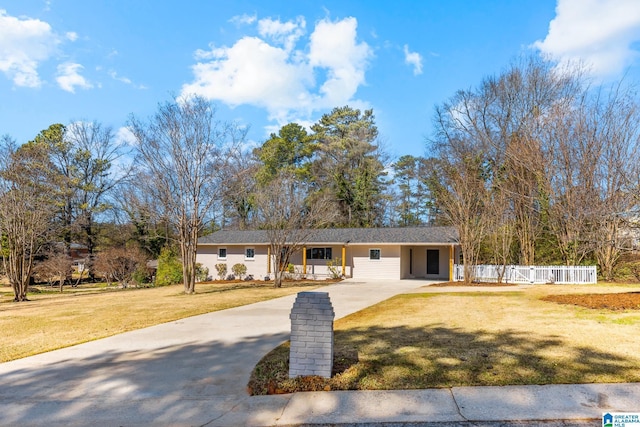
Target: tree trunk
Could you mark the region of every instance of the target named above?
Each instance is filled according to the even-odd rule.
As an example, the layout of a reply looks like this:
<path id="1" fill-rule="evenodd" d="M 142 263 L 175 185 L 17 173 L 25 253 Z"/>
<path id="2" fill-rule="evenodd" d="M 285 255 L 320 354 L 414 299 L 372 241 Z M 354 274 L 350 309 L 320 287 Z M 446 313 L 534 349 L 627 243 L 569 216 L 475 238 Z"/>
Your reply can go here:
<path id="1" fill-rule="evenodd" d="M 284 272 L 282 271 L 278 268 L 279 269 L 276 269 L 274 276 L 274 287 L 277 288 L 281 288 L 282 286 L 282 280 Z"/>
<path id="2" fill-rule="evenodd" d="M 274 261 L 273 272 L 274 270 L 274 287 L 279 289 L 282 285 L 282 280 L 284 273 L 284 261 L 281 254 L 282 250 L 280 246 L 275 246 L 277 247 L 272 247 L 272 253 L 277 252 L 273 259 Z"/>
<path id="3" fill-rule="evenodd" d="M 195 270 L 197 250 L 198 224 L 193 223 L 198 221 L 192 218 L 184 221 L 185 225 L 182 227 L 181 234 L 182 236 L 180 244 L 183 266 L 183 276 L 184 294 L 191 294 L 195 293 Z"/>

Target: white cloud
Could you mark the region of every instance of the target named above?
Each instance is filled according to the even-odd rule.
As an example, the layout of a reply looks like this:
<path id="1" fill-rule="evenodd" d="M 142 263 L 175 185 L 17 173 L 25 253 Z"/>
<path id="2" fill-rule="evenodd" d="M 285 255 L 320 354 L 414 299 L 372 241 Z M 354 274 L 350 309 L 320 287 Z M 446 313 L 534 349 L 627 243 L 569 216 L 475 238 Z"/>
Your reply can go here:
<path id="1" fill-rule="evenodd" d="M 80 73 L 84 68 L 81 64 L 73 63 L 68 62 L 57 66 L 57 74 L 56 80 L 61 89 L 75 94 L 75 88 L 78 87 L 82 89 L 89 89 L 93 87 Z"/>
<path id="2" fill-rule="evenodd" d="M 78 34 L 75 32 L 67 32 L 65 35 L 68 40 L 72 41 L 72 42 L 77 40 L 78 38 Z"/>
<path id="3" fill-rule="evenodd" d="M 143 85 L 138 85 L 133 82 L 130 78 L 118 75 L 117 71 L 111 70 L 108 73 L 111 78 L 115 80 L 134 87 L 138 89 L 147 89 L 147 87 Z"/>
<path id="4" fill-rule="evenodd" d="M 49 24 L 37 19 L 10 17 L 5 10 L 0 9 L 0 70 L 18 86 L 31 87 L 39 87 L 42 83 L 37 70 L 40 63 L 47 60 L 53 55 L 60 40 L 59 36 L 55 34 Z"/>
<path id="5" fill-rule="evenodd" d="M 371 48 L 364 42 L 357 42 L 357 22 L 355 18 L 332 21 L 325 19 L 318 22 L 309 37 L 308 51 L 295 47 L 303 40 L 306 24 L 301 16 L 294 21 L 283 22 L 266 18 L 257 22 L 259 37 L 245 36 L 229 47 L 209 46 L 209 50 L 199 50 L 195 52 L 197 63 L 192 66 L 194 81 L 182 87 L 182 95 L 196 94 L 234 106 L 245 104 L 267 109 L 270 119 L 282 124 L 293 119 L 303 120 L 315 111 L 342 105 L 351 101 L 360 86 L 365 83 L 365 72 L 373 55 Z"/>
<path id="6" fill-rule="evenodd" d="M 279 20 L 272 20 L 271 18 L 261 19 L 258 23 L 258 29 L 259 33 L 262 37 L 269 38 L 286 48 L 284 49 L 288 52 L 292 50 L 297 42 L 305 33 L 306 22 L 304 17 L 298 16 L 295 21 L 288 21 L 283 23 Z"/>
<path id="7" fill-rule="evenodd" d="M 244 15 L 240 15 L 232 17 L 229 21 L 230 22 L 238 26 L 241 25 L 248 25 L 252 24 L 257 20 L 257 16 L 255 15 L 256 14 L 252 15 L 242 14 Z"/>
<path id="8" fill-rule="evenodd" d="M 216 49 L 211 62 L 197 64 L 193 66 L 196 81 L 182 88 L 183 95 L 196 94 L 221 101 L 232 106 L 248 104 L 266 108 L 273 117 L 279 116 L 281 111 L 301 104 L 300 95 L 306 93 L 306 88 L 310 83 L 310 73 L 305 71 L 303 64 L 290 62 L 288 55 L 283 49 L 271 46 L 256 37 L 245 37 L 230 48 Z"/>
<path id="9" fill-rule="evenodd" d="M 137 140 L 131 130 L 127 127 L 121 127 L 116 131 L 115 139 L 116 143 L 125 146 L 135 147 L 137 144 Z"/>
<path id="10" fill-rule="evenodd" d="M 405 44 L 403 48 L 404 53 L 405 57 L 405 63 L 413 67 L 413 74 L 418 75 L 422 74 L 422 57 L 419 53 L 415 52 L 410 52 L 408 47 L 409 46 Z"/>
<path id="11" fill-rule="evenodd" d="M 113 79 L 129 85 L 133 84 L 131 80 L 129 78 L 120 76 L 113 70 L 109 72 L 109 76 Z"/>
<path id="12" fill-rule="evenodd" d="M 536 41 L 532 46 L 547 55 L 563 64 L 579 62 L 590 68 L 594 75 L 604 77 L 619 73 L 637 58 L 639 52 L 632 48 L 633 43 L 640 40 L 640 3 L 636 0 L 558 0 L 555 18 L 550 22 L 549 31 L 545 39 Z"/>
<path id="13" fill-rule="evenodd" d="M 224 56 L 224 49 L 218 49 L 214 47 L 216 46 L 212 43 L 208 45 L 210 50 L 197 49 L 194 53 L 195 60 L 202 60 L 215 59 L 221 56 Z"/>
<path id="14" fill-rule="evenodd" d="M 310 37 L 311 41 L 309 56 L 309 62 L 311 66 L 327 69 L 327 79 L 319 90 L 322 95 L 324 107 L 340 106 L 349 100 L 356 92 L 359 86 L 365 83 L 365 71 L 368 65 L 368 61 L 373 57 L 373 50 L 364 42 L 357 43 L 356 39 L 357 19 L 350 17 L 336 22 L 332 22 L 326 19 L 318 22 L 314 31 Z"/>

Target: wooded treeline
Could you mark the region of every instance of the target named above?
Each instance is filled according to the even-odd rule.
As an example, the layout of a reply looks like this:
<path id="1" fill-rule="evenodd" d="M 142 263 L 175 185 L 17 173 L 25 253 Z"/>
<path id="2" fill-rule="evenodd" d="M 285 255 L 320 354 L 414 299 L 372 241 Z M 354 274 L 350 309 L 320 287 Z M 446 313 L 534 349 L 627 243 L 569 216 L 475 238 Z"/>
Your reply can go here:
<path id="1" fill-rule="evenodd" d="M 137 259 L 157 258 L 164 247 L 173 246 L 183 262 L 183 280 L 186 293 L 194 292 L 196 238 L 219 228 L 268 229 L 277 239 L 277 230 L 316 227 L 362 227 L 454 225 L 459 231 L 465 263 L 577 264 L 596 261 L 605 277 L 612 278 L 621 255 L 632 247 L 627 231 L 635 225 L 640 184 L 637 93 L 626 82 L 593 86 L 577 67 L 561 69 L 534 56 L 516 61 L 499 74 L 485 78 L 477 87 L 459 91 L 434 111 L 434 134 L 425 142 L 429 156 L 391 158 L 382 144 L 372 109 L 362 111 L 345 106 L 336 108 L 307 129 L 296 123 L 287 124 L 256 148 L 247 149 L 246 129 L 217 119 L 214 105 L 197 96 L 162 103 L 150 118 L 129 117 L 128 126 L 135 142 L 129 145 L 116 138 L 113 130 L 96 122 L 75 122 L 68 126 L 54 124 L 20 146 L 8 136 L 3 137 L 0 171 L 0 228 L 3 265 L 18 301 L 25 299 L 27 287 L 36 265 L 55 258 L 60 277 L 66 274 L 71 243 L 86 245 L 90 255 L 89 275 L 112 267 L 97 255 L 117 249 L 136 254 Z"/>
<path id="2" fill-rule="evenodd" d="M 593 88 L 578 68 L 560 68 L 536 58 L 527 58 L 513 64 L 499 75 L 487 78 L 475 89 L 460 91 L 447 102 L 437 107 L 435 115 L 436 133 L 430 145 L 437 159 L 433 172 L 431 186 L 438 208 L 459 229 L 465 266 L 487 261 L 499 265 L 517 263 L 525 265 L 559 263 L 570 265 L 596 262 L 604 278 L 611 279 L 620 256 L 635 243 L 628 233 L 637 223 L 640 176 L 638 99 L 635 90 L 622 82 Z"/>

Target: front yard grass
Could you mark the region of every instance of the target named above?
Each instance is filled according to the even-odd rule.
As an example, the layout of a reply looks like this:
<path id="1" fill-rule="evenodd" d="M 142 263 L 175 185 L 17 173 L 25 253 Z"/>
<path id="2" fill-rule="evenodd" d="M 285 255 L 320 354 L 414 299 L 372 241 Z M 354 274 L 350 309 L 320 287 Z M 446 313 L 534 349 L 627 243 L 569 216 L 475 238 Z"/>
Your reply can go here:
<path id="1" fill-rule="evenodd" d="M 7 286 L 0 287 L 0 363 L 121 333 L 187 317 L 225 309 L 288 295 L 326 285 L 326 282 L 284 282 L 282 288 L 274 288 L 272 282 L 239 282 L 235 283 L 213 282 L 206 284 L 196 284 L 196 295 L 184 295 L 182 285 L 136 289 L 118 289 L 97 285 L 83 285 L 77 288 L 66 288 L 62 294 L 54 288 L 39 287 L 40 292 L 29 294 L 30 302 L 14 303 L 11 288 Z"/>
<path id="2" fill-rule="evenodd" d="M 267 394 L 311 390 L 360 390 L 437 388 L 459 386 L 492 386 L 496 385 L 630 382 L 640 382 L 640 310 L 615 311 L 604 309 L 593 309 L 541 300 L 549 295 L 562 294 L 629 292 L 638 290 L 638 286 L 575 286 L 541 285 L 526 289 L 500 292 L 439 292 L 430 288 L 429 292 L 400 295 L 335 322 L 334 347 L 334 373 L 331 379 L 312 377 L 288 379 L 288 342 L 269 353 L 255 368 L 248 386 L 252 394 Z"/>

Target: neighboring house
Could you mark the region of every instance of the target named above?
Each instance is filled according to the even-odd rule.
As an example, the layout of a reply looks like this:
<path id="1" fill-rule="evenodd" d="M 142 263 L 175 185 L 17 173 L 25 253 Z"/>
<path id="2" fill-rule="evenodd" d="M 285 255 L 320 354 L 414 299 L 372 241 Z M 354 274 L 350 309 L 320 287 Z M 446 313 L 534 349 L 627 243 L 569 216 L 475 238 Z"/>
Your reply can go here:
<path id="1" fill-rule="evenodd" d="M 407 227 L 403 228 L 336 229 L 320 229 L 313 233 L 304 246 L 289 262 L 294 265 L 296 274 L 310 278 L 325 278 L 331 275 L 326 263 L 332 259 L 341 275 L 360 279 L 403 279 L 418 278 L 452 280 L 453 264 L 459 260 L 460 252 L 456 230 L 451 227 Z M 197 261 L 207 267 L 212 277 L 216 275 L 215 264 L 226 263 L 229 274 L 233 265 L 239 263 L 247 265 L 247 273 L 257 279 L 272 276 L 273 262 L 267 232 L 262 230 L 243 231 L 233 230 L 222 230 L 198 239 Z"/>
<path id="2" fill-rule="evenodd" d="M 71 243 L 69 249 L 70 253 L 69 254 L 75 264 L 81 263 L 85 263 L 89 256 L 88 246 L 82 244 L 76 243 Z"/>
<path id="3" fill-rule="evenodd" d="M 72 264 L 77 271 L 83 270 L 85 265 L 88 260 L 89 256 L 89 250 L 87 245 L 72 242 L 69 245 L 69 252 L 68 254 L 72 261 Z M 57 242 L 51 244 L 55 251 L 59 252 L 64 253 L 66 249 L 66 244 L 63 242 Z"/>

